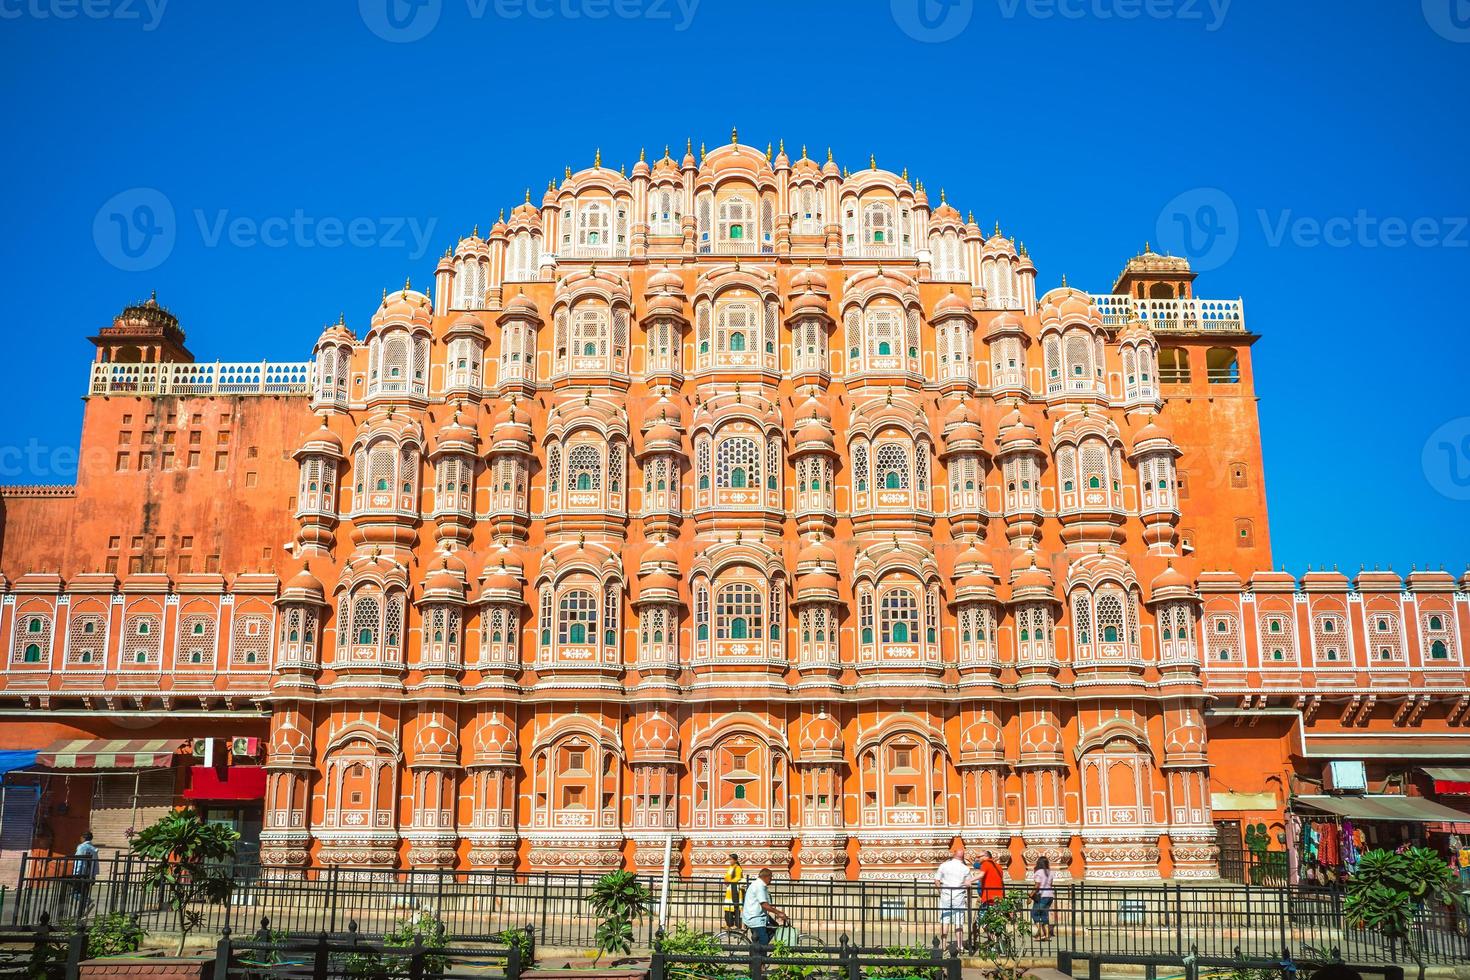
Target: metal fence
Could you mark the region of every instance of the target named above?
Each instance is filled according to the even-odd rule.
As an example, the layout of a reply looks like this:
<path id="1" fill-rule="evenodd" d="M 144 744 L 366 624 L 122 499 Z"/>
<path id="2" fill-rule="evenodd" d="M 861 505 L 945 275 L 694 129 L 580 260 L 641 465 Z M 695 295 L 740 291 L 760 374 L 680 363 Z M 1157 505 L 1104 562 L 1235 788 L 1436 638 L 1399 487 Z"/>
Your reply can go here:
<path id="1" fill-rule="evenodd" d="M 321 980 L 370 976 L 393 978 L 452 980 L 474 977 L 483 980 L 518 980 L 535 957 L 530 940 L 500 944 L 458 939 L 440 944 L 418 932 L 408 940 L 393 944 L 351 931 L 344 935 L 281 936 L 264 927 L 253 936 L 238 940 L 227 929 L 216 945 L 211 980 Z"/>
<path id="2" fill-rule="evenodd" d="M 543 946 L 591 949 L 598 921 L 588 901 L 598 873 L 530 874 L 493 871 L 362 871 L 334 868 L 311 869 L 299 877 L 280 877 L 253 865 L 238 868 L 235 892 L 227 901 L 198 905 L 202 933 L 217 935 L 225 928 L 249 932 L 267 915 L 275 928 L 294 934 L 340 933 L 354 922 L 365 936 L 378 936 L 425 910 L 441 918 L 452 936 L 482 936 L 531 925 Z M 1051 915 L 1056 939 L 1020 938 L 1022 956 L 1050 958 L 1058 948 L 1080 952 L 1183 956 L 1195 947 L 1200 955 L 1273 957 L 1283 949 L 1335 951 L 1349 961 L 1396 961 L 1405 956 L 1372 933 L 1346 926 L 1341 891 L 1228 884 L 1115 885 L 1059 882 Z M 923 878 L 909 881 L 775 880 L 771 898 L 801 932 L 835 947 L 844 935 L 858 947 L 927 946 L 939 932 L 939 890 Z M 144 881 L 144 864 L 130 857 L 102 861 L 95 882 L 72 878 L 70 859 L 26 859 L 11 905 L 12 923 L 35 923 L 44 912 L 54 921 L 87 920 L 116 911 L 133 915 L 153 933 L 172 929 L 172 915 Z M 646 950 L 660 925 L 686 925 L 699 932 L 716 934 L 725 927 L 724 882 L 714 878 L 672 878 L 666 895 L 657 876 L 643 876 L 657 911 L 639 924 L 636 940 Z M 1470 962 L 1465 909 L 1423 909 L 1418 916 L 1420 946 L 1434 963 Z"/>

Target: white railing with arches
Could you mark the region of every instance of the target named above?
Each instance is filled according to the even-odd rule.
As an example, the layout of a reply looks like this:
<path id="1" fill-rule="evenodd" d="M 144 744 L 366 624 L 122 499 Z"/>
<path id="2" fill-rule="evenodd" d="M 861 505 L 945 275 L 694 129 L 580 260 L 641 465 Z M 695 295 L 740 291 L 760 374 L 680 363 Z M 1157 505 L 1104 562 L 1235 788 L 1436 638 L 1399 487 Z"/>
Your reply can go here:
<path id="1" fill-rule="evenodd" d="M 135 395 L 308 395 L 312 392 L 313 362 L 262 362 L 157 363 L 119 363 L 101 362 L 93 363 L 89 391 L 90 395 L 130 394 Z"/>
<path id="2" fill-rule="evenodd" d="M 1145 322 L 1155 333 L 1213 333 L 1218 332 L 1245 333 L 1242 299 L 1226 300 L 1191 298 L 1137 298 L 1125 295 L 1094 295 L 1092 299 L 1100 311 L 1105 326 L 1115 330 L 1136 319 Z"/>

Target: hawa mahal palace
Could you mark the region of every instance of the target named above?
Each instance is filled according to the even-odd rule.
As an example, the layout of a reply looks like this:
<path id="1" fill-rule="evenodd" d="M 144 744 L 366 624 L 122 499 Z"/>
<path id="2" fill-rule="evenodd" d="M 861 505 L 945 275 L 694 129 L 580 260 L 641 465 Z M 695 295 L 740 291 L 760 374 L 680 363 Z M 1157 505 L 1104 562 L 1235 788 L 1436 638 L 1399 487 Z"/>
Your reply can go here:
<path id="1" fill-rule="evenodd" d="M 1042 854 L 1067 877 L 1211 879 L 1242 821 L 1281 827 L 1287 806 L 1337 760 L 1364 760 L 1370 784 L 1469 751 L 1470 683 L 1463 657 L 1470 579 L 1430 571 L 1290 574 L 1272 569 L 1251 352 L 1241 300 L 1200 299 L 1187 261 L 1144 249 L 1096 294 L 1066 284 L 1041 292 L 1027 248 L 871 160 L 856 169 L 732 141 L 712 150 L 572 173 L 444 254 L 424 288 L 391 289 L 365 322 L 328 325 L 304 362 L 198 362 L 176 318 L 154 300 L 128 307 L 95 337 L 76 486 L 4 487 L 0 571 L 0 747 L 34 751 L 31 840 L 7 827 L 5 847 L 65 854 L 89 825 L 112 847 L 159 805 L 224 799 L 278 874 L 324 863 L 359 868 L 660 869 L 668 841 L 676 874 L 718 873 L 729 852 L 796 876 L 898 878 L 929 872 L 957 839 L 1001 853 L 1016 876 Z"/>

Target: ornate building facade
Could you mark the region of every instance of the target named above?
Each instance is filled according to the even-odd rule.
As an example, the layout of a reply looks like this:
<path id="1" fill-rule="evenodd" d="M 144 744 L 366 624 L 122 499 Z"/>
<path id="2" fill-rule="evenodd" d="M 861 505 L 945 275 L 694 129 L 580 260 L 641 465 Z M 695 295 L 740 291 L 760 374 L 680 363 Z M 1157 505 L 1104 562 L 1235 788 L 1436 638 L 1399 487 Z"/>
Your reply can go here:
<path id="1" fill-rule="evenodd" d="M 7 748 L 130 737 L 259 739 L 261 860 L 285 873 L 311 863 L 370 868 L 658 869 L 668 840 L 680 873 L 714 873 L 730 851 L 799 876 L 905 877 L 933 866 L 957 838 L 999 851 L 1016 871 L 1045 854 L 1064 874 L 1101 880 L 1217 875 L 1216 808 L 1279 821 L 1292 774 L 1312 768 L 1311 737 L 1457 734 L 1470 700 L 1462 656 L 1466 584 L 1442 573 L 1291 576 L 1272 571 L 1250 348 L 1240 300 L 1198 299 L 1187 262 L 1143 250 L 1106 292 L 1041 288 L 1026 248 L 875 163 L 854 171 L 733 141 L 709 152 L 573 173 L 446 253 L 425 287 L 391 290 L 361 326 L 330 325 L 302 363 L 196 363 L 175 318 L 154 301 L 130 307 L 97 336 L 76 487 L 5 487 L 0 629 L 7 642 L 0 739 Z M 57 849 L 85 817 L 50 812 Z"/>

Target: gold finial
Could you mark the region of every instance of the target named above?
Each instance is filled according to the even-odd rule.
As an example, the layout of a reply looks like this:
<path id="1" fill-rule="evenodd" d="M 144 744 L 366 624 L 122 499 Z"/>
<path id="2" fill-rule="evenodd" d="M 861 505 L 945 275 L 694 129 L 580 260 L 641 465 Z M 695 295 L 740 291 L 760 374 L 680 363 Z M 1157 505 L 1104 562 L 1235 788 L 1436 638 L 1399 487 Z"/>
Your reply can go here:
<path id="1" fill-rule="evenodd" d="M 411 290 L 411 277 L 406 276 L 404 288 L 405 294 Z"/>
<path id="2" fill-rule="evenodd" d="M 621 176 L 626 178 L 626 163 L 620 163 L 619 171 Z"/>
<path id="3" fill-rule="evenodd" d="M 339 318 L 337 322 L 338 326 L 345 326 L 345 312 L 339 312 Z"/>
<path id="4" fill-rule="evenodd" d="M 555 188 L 555 183 L 554 178 L 548 180 L 547 192 L 553 192 Z"/>
<path id="5" fill-rule="evenodd" d="M 686 137 L 686 155 L 692 155 L 692 137 Z"/>
<path id="6" fill-rule="evenodd" d="M 706 145 L 702 140 L 700 151 L 700 160 L 702 164 L 707 154 Z"/>
<path id="7" fill-rule="evenodd" d="M 827 162 L 829 163 L 833 162 L 833 157 L 830 145 L 827 149 Z"/>
<path id="8" fill-rule="evenodd" d="M 646 162 L 646 153 L 644 147 L 640 147 L 639 162 Z"/>
<path id="9" fill-rule="evenodd" d="M 670 159 L 670 145 L 665 143 L 664 154 L 664 159 Z"/>
<path id="10" fill-rule="evenodd" d="M 382 300 L 384 305 L 386 305 L 387 291 L 386 287 L 384 287 L 382 293 Z"/>
<path id="11" fill-rule="evenodd" d="M 1020 255 L 1024 257 L 1028 257 L 1029 253 L 1023 240 L 1018 244 L 1018 250 Z"/>
<path id="12" fill-rule="evenodd" d="M 531 191 L 528 185 L 525 189 L 525 198 L 524 196 L 525 203 L 529 204 L 531 201 Z"/>
<path id="13" fill-rule="evenodd" d="M 1061 279 L 1061 283 L 1064 288 L 1068 287 L 1067 277 L 1065 273 L 1063 273 Z"/>
<path id="14" fill-rule="evenodd" d="M 870 154 L 870 169 L 877 170 L 876 158 L 875 154 Z"/>
<path id="15" fill-rule="evenodd" d="M 478 238 L 478 223 L 476 222 L 473 227 L 471 238 Z"/>
<path id="16" fill-rule="evenodd" d="M 505 212 L 503 206 L 499 212 L 497 223 L 503 223 L 505 220 Z"/>
<path id="17" fill-rule="evenodd" d="M 732 126 L 731 137 L 731 144 L 738 144 L 738 130 Z"/>
<path id="18" fill-rule="evenodd" d="M 778 141 L 778 153 L 785 155 L 784 142 L 784 138 L 780 138 Z"/>
<path id="19" fill-rule="evenodd" d="M 572 171 L 569 165 L 565 167 L 565 179 L 570 180 L 572 175 Z"/>
<path id="20" fill-rule="evenodd" d="M 591 392 L 589 388 L 585 393 L 584 398 L 584 406 L 590 406 L 591 402 Z"/>
<path id="21" fill-rule="evenodd" d="M 849 175 L 848 169 L 844 166 L 842 169 L 842 176 L 844 180 L 848 179 Z"/>
<path id="22" fill-rule="evenodd" d="M 904 181 L 908 181 L 909 177 L 907 168 L 908 167 L 904 166 L 901 173 L 901 177 Z"/>
<path id="23" fill-rule="evenodd" d="M 773 156 L 772 148 L 772 144 L 768 142 L 766 153 L 766 158 L 768 162 L 772 160 Z"/>
<path id="24" fill-rule="evenodd" d="M 808 155 L 807 150 L 807 145 L 803 143 L 801 151 L 801 159 L 807 159 Z"/>
<path id="25" fill-rule="evenodd" d="M 601 155 L 600 146 L 595 150 L 594 167 L 601 167 Z"/>
<path id="26" fill-rule="evenodd" d="M 940 194 L 941 204 L 947 204 L 946 190 L 943 186 Z"/>
<path id="27" fill-rule="evenodd" d="M 998 220 L 994 224 L 994 236 L 1000 236 L 1001 230 Z"/>
<path id="28" fill-rule="evenodd" d="M 975 225 L 974 214 L 972 210 L 967 213 L 967 224 Z"/>

